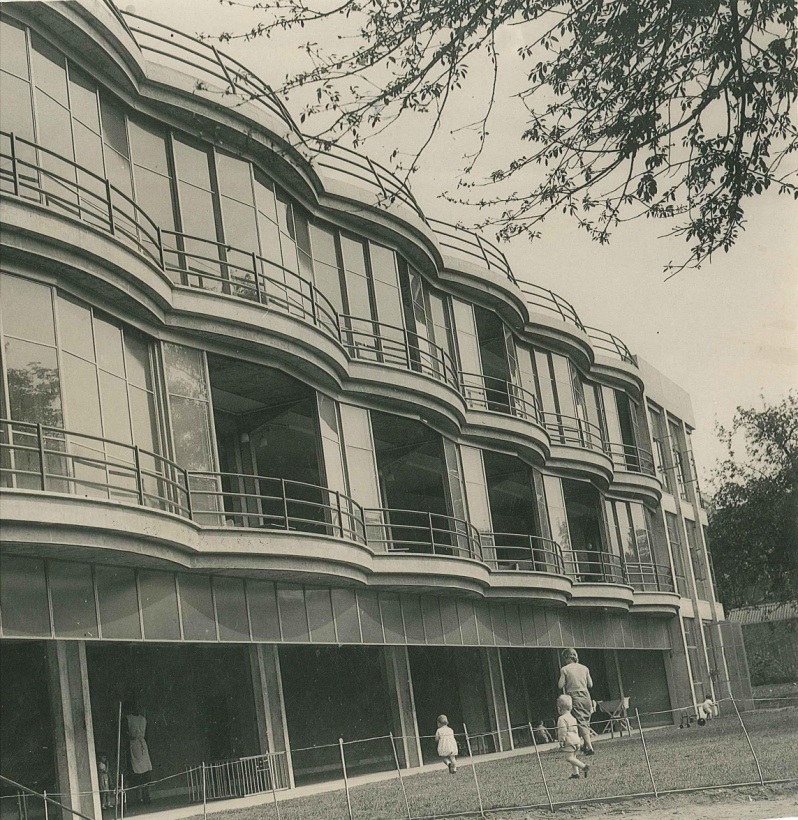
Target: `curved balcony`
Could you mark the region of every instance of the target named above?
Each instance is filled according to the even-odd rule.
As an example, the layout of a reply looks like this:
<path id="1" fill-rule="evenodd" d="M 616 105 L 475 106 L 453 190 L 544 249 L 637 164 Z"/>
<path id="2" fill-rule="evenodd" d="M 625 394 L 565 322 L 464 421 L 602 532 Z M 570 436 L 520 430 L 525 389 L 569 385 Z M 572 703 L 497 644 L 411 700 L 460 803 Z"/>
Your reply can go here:
<path id="1" fill-rule="evenodd" d="M 539 400 L 534 394 L 506 380 L 474 373 L 460 371 L 460 387 L 468 407 L 476 410 L 512 416 L 540 424 L 542 413 Z"/>
<path id="2" fill-rule="evenodd" d="M 423 554 L 463 558 L 482 561 L 482 553 L 479 533 L 475 527 L 466 520 L 447 515 L 421 511 L 384 508 L 365 508 L 364 513 L 367 522 L 368 544 L 373 548 L 392 553 Z"/>
<path id="3" fill-rule="evenodd" d="M 549 289 L 522 281 L 519 286 L 526 299 L 528 307 L 534 312 L 542 312 L 551 314 L 562 321 L 575 327 L 585 333 L 585 327 L 581 321 L 574 307 L 567 301 Z"/>
<path id="4" fill-rule="evenodd" d="M 597 425 L 579 418 L 552 412 L 545 411 L 540 414 L 546 429 L 550 436 L 552 444 L 561 444 L 567 446 L 597 451 L 605 453 L 606 449 L 601 429 Z"/>
<path id="5" fill-rule="evenodd" d="M 588 335 L 595 351 L 602 355 L 619 360 L 627 364 L 637 367 L 636 361 L 633 355 L 627 346 L 620 338 L 609 332 L 594 327 L 586 326 L 583 328 Z"/>
<path id="6" fill-rule="evenodd" d="M 492 272 L 496 272 L 505 277 L 512 283 L 517 285 L 518 283 L 502 250 L 489 240 L 464 227 L 429 217 L 426 221 L 433 231 L 440 245 L 454 256 L 469 263 L 483 267 Z"/>
<path id="7" fill-rule="evenodd" d="M 626 561 L 625 565 L 627 581 L 636 591 L 651 592 L 664 592 L 675 593 L 676 589 L 671 568 L 667 565 L 648 562 L 632 562 Z"/>
<path id="8" fill-rule="evenodd" d="M 538 536 L 524 534 L 488 532 L 481 534 L 483 560 L 493 571 L 534 572 L 565 575 L 565 567 L 560 546 L 556 541 Z"/>
<path id="9" fill-rule="evenodd" d="M 607 552 L 590 550 L 565 550 L 564 559 L 567 574 L 574 578 L 576 583 L 594 584 L 596 583 L 627 584 L 622 557 Z"/>
<path id="10" fill-rule="evenodd" d="M 644 474 L 650 476 L 656 476 L 654 459 L 651 452 L 636 446 L 613 442 L 607 442 L 606 450 L 612 458 L 613 464 L 616 468 L 629 472 Z"/>
<path id="11" fill-rule="evenodd" d="M 443 382 L 460 392 L 460 385 L 451 355 L 442 347 L 417 334 L 398 326 L 343 314 L 339 316 L 339 333 L 341 341 L 350 359 L 354 361 L 374 362 L 414 371 Z"/>

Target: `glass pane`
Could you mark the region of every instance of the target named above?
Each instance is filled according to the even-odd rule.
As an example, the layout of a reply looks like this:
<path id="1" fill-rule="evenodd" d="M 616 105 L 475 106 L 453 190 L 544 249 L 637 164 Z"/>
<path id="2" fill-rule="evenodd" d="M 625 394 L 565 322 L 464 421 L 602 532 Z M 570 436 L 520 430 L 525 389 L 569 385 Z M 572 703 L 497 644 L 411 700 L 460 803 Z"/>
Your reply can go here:
<path id="1" fill-rule="evenodd" d="M 55 339 L 51 292 L 49 287 L 24 279 L 3 274 L 0 278 L 0 310 L 2 314 L 4 332 L 6 336 L 14 336 L 51 345 L 55 345 Z"/>
<path id="2" fill-rule="evenodd" d="M 0 20 L 0 67 L 24 78 L 29 77 L 25 33 L 22 27 L 5 20 Z M 4 99 L 4 108 L 7 104 Z"/>
<path id="3" fill-rule="evenodd" d="M 72 144 L 71 123 L 68 110 L 42 93 L 36 93 L 36 107 L 38 131 L 38 138 L 41 145 L 52 151 L 59 156 L 70 160 L 74 157 Z M 46 155 L 41 159 L 44 166 L 49 167 L 45 160 L 52 162 L 53 158 Z M 61 176 L 69 175 L 59 168 L 52 169 Z"/>
<path id="4" fill-rule="evenodd" d="M 13 339 L 6 339 L 4 351 L 11 417 L 16 420 L 55 426 L 62 426 L 61 395 L 57 360 L 55 349 L 32 343 Z"/>
<path id="5" fill-rule="evenodd" d="M 102 432 L 96 366 L 65 352 L 62 357 L 64 388 L 64 400 L 66 409 L 67 427 L 75 432 L 96 436 L 102 436 Z"/>
<path id="6" fill-rule="evenodd" d="M 5 131 L 13 133 L 17 136 L 32 141 L 34 140 L 31 96 L 29 83 L 4 72 L 0 72 L 0 98 L 3 102 L 0 108 L 0 128 Z M 5 147 L 3 153 L 7 153 Z"/>
<path id="7" fill-rule="evenodd" d="M 100 137 L 88 128 L 77 121 L 73 121 L 75 161 L 78 165 L 91 171 L 101 177 L 105 177 L 102 147 Z M 99 180 L 94 179 L 87 175 L 80 181 L 92 191 L 101 195 L 105 200 L 105 191 Z M 106 208 L 105 204 L 101 206 L 92 196 L 90 199 L 96 203 L 98 207 Z M 88 184 L 84 179 L 90 180 Z"/>
<path id="8" fill-rule="evenodd" d="M 93 586 L 90 565 L 75 564 L 58 561 L 49 561 L 48 565 L 53 611 L 55 636 L 65 638 L 98 638 Z"/>
<path id="9" fill-rule="evenodd" d="M 5 637 L 24 636 L 50 636 L 50 623 L 44 566 L 44 560 L 14 556 L 1 556 L 0 561 L 0 594 L 3 604 L 3 632 Z"/>
<path id="10" fill-rule="evenodd" d="M 101 371 L 100 380 L 104 429 L 104 437 L 116 442 L 128 444 L 132 443 L 130 417 L 129 413 L 127 385 L 123 379 Z"/>
<path id="11" fill-rule="evenodd" d="M 216 640 L 216 627 L 210 581 L 209 577 L 183 574 L 179 576 L 181 606 L 184 636 L 186 640 Z"/>
<path id="12" fill-rule="evenodd" d="M 259 253 L 259 246 L 255 212 L 254 208 L 240 203 L 233 199 L 223 198 L 222 203 L 224 226 L 225 243 L 236 249 Z M 241 264 L 241 259 L 232 259 L 237 264 Z"/>
<path id="13" fill-rule="evenodd" d="M 267 259 L 282 264 L 282 258 L 278 228 L 275 222 L 265 216 L 259 210 L 258 215 L 258 224 L 260 239 L 260 254 Z"/>
<path id="14" fill-rule="evenodd" d="M 63 105 L 68 107 L 67 84 L 65 62 L 65 58 L 55 49 L 33 32 L 31 32 L 31 52 L 33 71 L 33 78 L 36 86 Z"/>
<path id="15" fill-rule="evenodd" d="M 250 205 L 254 204 L 252 183 L 249 163 L 218 151 L 216 155 L 218 180 L 220 193 Z"/>
<path id="16" fill-rule="evenodd" d="M 169 178 L 134 164 L 135 196 L 136 202 L 155 224 L 166 230 L 175 230 L 172 183 Z"/>
<path id="17" fill-rule="evenodd" d="M 209 157 L 207 151 L 196 148 L 177 137 L 173 142 L 176 172 L 178 179 L 209 191 L 211 190 L 209 163 Z"/>
<path id="18" fill-rule="evenodd" d="M 277 222 L 277 215 L 274 188 L 272 182 L 256 169 L 255 172 L 255 188 L 257 209 L 266 217 L 276 224 Z"/>
<path id="19" fill-rule="evenodd" d="M 310 228 L 312 240 L 313 256 L 315 260 L 337 268 L 338 262 L 335 241 L 335 236 L 333 232 L 316 224 L 312 224 Z"/>
<path id="20" fill-rule="evenodd" d="M 125 568 L 96 566 L 95 572 L 101 625 L 104 639 L 141 639 L 141 630 L 134 570 Z"/>
<path id="21" fill-rule="evenodd" d="M 129 159 L 129 148 L 127 135 L 125 111 L 120 105 L 103 94 L 100 98 L 103 134 L 106 143 L 125 158 Z"/>
<path id="22" fill-rule="evenodd" d="M 70 105 L 73 116 L 99 135 L 100 132 L 98 98 L 96 86 L 90 78 L 70 63 Z"/>
<path id="23" fill-rule="evenodd" d="M 145 637 L 149 640 L 176 640 L 180 638 L 180 627 L 174 574 L 145 570 L 139 570 L 139 588 L 144 626 Z"/>
<path id="24" fill-rule="evenodd" d="M 156 406 L 153 394 L 133 386 L 129 390 L 129 396 L 133 433 L 133 443 L 146 450 L 156 453 L 160 452 L 158 432 Z"/>
<path id="25" fill-rule="evenodd" d="M 218 621 L 220 640 L 239 641 L 250 641 L 249 629 L 243 579 L 222 577 L 216 576 L 213 581 L 213 589 L 216 607 L 216 616 Z"/>
<path id="26" fill-rule="evenodd" d="M 130 174 L 130 165 L 128 159 L 111 148 L 106 148 L 105 155 L 106 173 L 108 178 L 113 185 L 128 197 L 132 197 L 132 186 Z M 129 212 L 130 206 L 125 204 L 123 207 L 124 211 Z"/>
<path id="27" fill-rule="evenodd" d="M 331 266 L 317 261 L 314 266 L 315 270 L 315 284 L 319 291 L 327 298 L 338 313 L 343 313 L 343 298 L 340 277 L 340 273 L 337 267 Z"/>
<path id="28" fill-rule="evenodd" d="M 122 336 L 122 329 L 101 317 L 94 316 L 94 329 L 96 341 L 98 363 L 101 368 L 121 377 L 125 376 Z"/>
<path id="29" fill-rule="evenodd" d="M 213 197 L 211 193 L 196 187 L 181 182 L 179 189 L 180 207 L 183 231 L 188 234 L 203 239 L 216 240 L 217 236 Z M 216 258 L 217 254 L 215 246 L 209 245 L 197 252 L 202 256 Z"/>
<path id="30" fill-rule="evenodd" d="M 209 471 L 213 469 L 210 442 L 210 428 L 207 403 L 175 396 L 170 396 L 170 404 L 175 456 L 176 460 L 183 468 L 193 471 Z"/>
<path id="31" fill-rule="evenodd" d="M 152 375 L 150 357 L 150 345 L 146 340 L 134 332 L 126 329 L 124 335 L 127 378 L 130 383 L 139 387 L 149 390 L 153 389 Z"/>
<path id="32" fill-rule="evenodd" d="M 143 122 L 130 119 L 128 123 L 132 161 L 136 164 L 165 176 L 170 176 L 167 154 L 166 137 L 160 130 Z"/>
<path id="33" fill-rule="evenodd" d="M 168 343 L 164 343 L 163 348 L 167 386 L 169 394 L 207 400 L 204 360 L 202 352 L 185 346 Z"/>
<path id="34" fill-rule="evenodd" d="M 95 360 L 92 324 L 92 318 L 90 310 L 78 304 L 59 295 L 57 301 L 60 346 L 65 350 L 93 362 Z"/>
<path id="35" fill-rule="evenodd" d="M 295 232 L 291 202 L 278 190 L 276 203 L 278 219 L 278 224 L 281 232 L 287 235 L 291 238 L 295 238 Z"/>

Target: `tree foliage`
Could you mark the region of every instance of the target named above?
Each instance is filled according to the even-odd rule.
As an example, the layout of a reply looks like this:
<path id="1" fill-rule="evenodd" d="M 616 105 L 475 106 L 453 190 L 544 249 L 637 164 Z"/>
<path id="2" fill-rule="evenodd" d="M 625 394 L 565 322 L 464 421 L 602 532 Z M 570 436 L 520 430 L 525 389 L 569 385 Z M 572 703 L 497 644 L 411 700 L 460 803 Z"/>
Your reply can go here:
<path id="1" fill-rule="evenodd" d="M 790 156 L 798 147 L 794 104 L 798 87 L 796 64 L 796 3 L 792 0 L 358 0 L 276 0 L 254 3 L 219 0 L 222 4 L 253 7 L 265 13 L 264 19 L 249 32 L 222 32 L 220 40 L 265 38 L 298 27 L 343 48 L 336 52 L 311 40 L 304 45 L 312 67 L 289 77 L 282 91 L 311 87 L 316 93 L 300 119 L 325 122 L 318 136 L 331 140 L 349 137 L 355 144 L 412 114 L 427 114 L 425 136 L 399 169 L 408 175 L 418 168 L 419 157 L 443 122 L 447 107 L 474 109 L 475 83 L 485 86 L 485 72 L 469 71 L 488 59 L 487 100 L 473 123 L 475 145 L 467 161 L 458 196 L 487 209 L 483 225 L 494 225 L 500 237 L 538 236 L 541 223 L 553 211 L 569 213 L 597 242 L 606 243 L 619 223 L 645 216 L 668 221 L 670 232 L 690 242 L 689 256 L 677 268 L 699 265 L 719 249 L 729 251 L 744 225 L 744 202 L 770 188 L 797 200 L 796 171 Z M 523 110 L 524 123 L 516 152 L 489 173 L 476 174 L 475 165 L 489 138 L 502 65 L 508 62 L 514 84 L 513 99 Z M 508 30 L 524 35 L 523 47 L 507 47 Z"/>
<path id="2" fill-rule="evenodd" d="M 791 392 L 781 403 L 761 409 L 738 408 L 730 429 L 718 428 L 729 454 L 714 473 L 715 488 L 709 514 L 709 542 L 715 565 L 719 599 L 731 607 L 798 598 L 798 392 Z M 737 449 L 742 440 L 742 453 Z"/>

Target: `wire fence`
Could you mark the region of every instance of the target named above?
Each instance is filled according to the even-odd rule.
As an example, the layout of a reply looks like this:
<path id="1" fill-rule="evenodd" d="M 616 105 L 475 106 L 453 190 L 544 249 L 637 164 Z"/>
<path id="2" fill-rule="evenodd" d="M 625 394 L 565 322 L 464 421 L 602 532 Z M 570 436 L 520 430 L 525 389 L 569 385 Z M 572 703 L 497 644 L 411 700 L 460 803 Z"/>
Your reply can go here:
<path id="1" fill-rule="evenodd" d="M 798 730 L 798 696 L 752 699 L 755 709 L 742 712 L 734 698 L 720 699 L 708 713 L 690 706 L 642 713 L 620 709 L 590 724 L 595 753 L 592 757 L 583 750 L 576 756 L 590 767 L 574 778 L 567 756 L 557 743 L 553 726 L 518 724 L 501 731 L 471 732 L 465 723 L 455 734 L 459 750 L 455 776 L 437 756 L 434 735 L 387 735 L 291 749 L 286 752 L 202 764 L 148 783 L 150 790 L 165 783 L 175 801 L 196 805 L 205 817 L 212 802 L 263 794 L 257 820 L 426 820 L 430 818 L 479 817 L 498 810 L 540 809 L 554 811 L 559 807 L 593 801 L 645 797 L 726 787 L 767 785 L 798 780 L 798 762 L 793 749 Z M 54 793 L 44 796 L 28 790 L 0 796 L 0 818 L 10 820 L 67 820 L 73 810 L 56 802 L 68 796 Z M 123 782 L 120 789 L 110 795 L 109 815 L 124 820 L 139 787 Z M 316 784 L 296 791 L 290 790 L 289 764 L 301 781 Z M 421 767 L 405 768 L 405 761 L 420 757 Z"/>

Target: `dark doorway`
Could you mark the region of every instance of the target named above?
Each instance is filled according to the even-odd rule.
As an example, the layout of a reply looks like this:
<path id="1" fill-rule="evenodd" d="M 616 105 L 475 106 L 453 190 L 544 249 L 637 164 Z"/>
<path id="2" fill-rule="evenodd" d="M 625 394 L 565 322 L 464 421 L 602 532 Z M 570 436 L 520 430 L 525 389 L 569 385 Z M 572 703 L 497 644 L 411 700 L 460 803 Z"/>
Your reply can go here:
<path id="1" fill-rule="evenodd" d="M 0 769 L 3 775 L 39 792 L 45 791 L 58 792 L 54 753 L 54 729 L 48 689 L 48 672 L 44 641 L 3 641 L 0 646 Z M 13 803 L 12 815 L 16 813 L 16 802 L 5 796 L 17 791 L 0 782 L 0 795 L 4 796 L 3 804 L 10 807 Z M 35 805 L 35 812 L 40 812 L 40 805 Z"/>
<path id="2" fill-rule="evenodd" d="M 184 771 L 189 766 L 222 761 L 260 753 L 252 680 L 248 651 L 245 646 L 167 645 L 138 645 L 120 643 L 87 646 L 87 657 L 96 753 L 107 754 L 114 781 L 116 762 L 117 730 L 120 703 L 137 702 L 147 718 L 147 741 L 153 766 L 153 780 Z M 153 796 L 161 800 L 184 794 L 185 778 L 178 778 L 153 786 Z M 123 738 L 120 766 L 123 773 L 128 768 L 123 716 Z"/>
<path id="3" fill-rule="evenodd" d="M 389 734 L 392 729 L 391 713 L 382 648 L 377 647 L 355 646 L 333 647 L 281 646 L 279 652 L 286 716 L 291 746 L 295 780 L 298 785 L 343 777 L 338 739 L 344 739 L 348 774 L 361 774 L 395 767 Z M 368 738 L 381 738 L 361 743 Z"/>
<path id="4" fill-rule="evenodd" d="M 557 686 L 559 671 L 557 656 L 558 650 L 548 649 L 536 649 L 506 648 L 501 650 L 502 664 L 511 725 L 520 726 L 530 723 L 535 726 L 542 720 L 549 731 L 557 721 L 556 700 L 559 693 Z M 528 732 L 519 731 L 513 734 L 516 745 L 526 745 L 532 742 Z"/>

